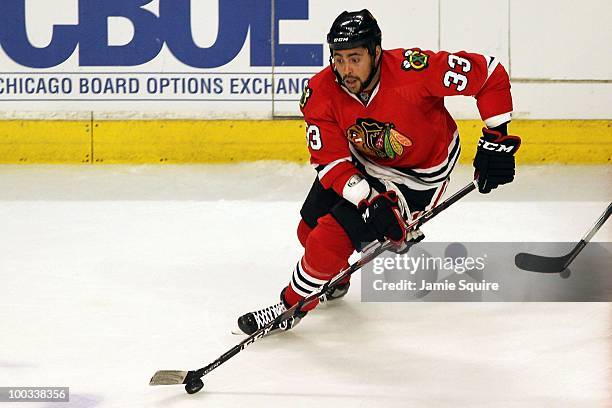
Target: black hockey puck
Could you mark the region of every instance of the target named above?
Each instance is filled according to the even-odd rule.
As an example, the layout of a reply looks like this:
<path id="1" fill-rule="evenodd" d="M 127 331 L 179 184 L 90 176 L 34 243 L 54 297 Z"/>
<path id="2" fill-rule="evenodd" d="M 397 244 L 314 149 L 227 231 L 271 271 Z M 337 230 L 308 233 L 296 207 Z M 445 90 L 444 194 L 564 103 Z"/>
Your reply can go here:
<path id="1" fill-rule="evenodd" d="M 198 378 L 199 379 L 194 379 L 189 382 L 185 385 L 185 389 L 188 394 L 194 394 L 198 392 L 202 389 L 204 385 L 202 380 Z"/>
<path id="2" fill-rule="evenodd" d="M 564 279 L 568 279 L 571 275 L 571 270 L 567 268 L 566 269 L 561 272 L 560 272 L 559 276 Z"/>

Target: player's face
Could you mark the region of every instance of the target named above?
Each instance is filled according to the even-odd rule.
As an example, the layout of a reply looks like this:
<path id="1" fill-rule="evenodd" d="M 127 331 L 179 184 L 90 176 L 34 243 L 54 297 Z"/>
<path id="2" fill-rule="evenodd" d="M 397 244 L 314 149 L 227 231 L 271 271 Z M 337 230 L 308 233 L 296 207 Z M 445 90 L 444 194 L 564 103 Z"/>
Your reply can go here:
<path id="1" fill-rule="evenodd" d="M 364 47 L 334 51 L 333 58 L 334 66 L 341 77 L 344 85 L 349 91 L 356 94 L 363 91 L 363 84 L 369 76 L 372 68 L 373 58 Z"/>

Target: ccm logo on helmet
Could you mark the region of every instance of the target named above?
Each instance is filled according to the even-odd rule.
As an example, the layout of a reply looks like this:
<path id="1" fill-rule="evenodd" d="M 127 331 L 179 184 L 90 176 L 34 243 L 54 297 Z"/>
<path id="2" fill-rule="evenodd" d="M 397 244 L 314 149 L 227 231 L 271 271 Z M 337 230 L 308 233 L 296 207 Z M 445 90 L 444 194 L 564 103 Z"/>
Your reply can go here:
<path id="1" fill-rule="evenodd" d="M 513 151 L 515 147 L 516 146 L 508 146 L 501 144 L 490 142 L 479 140 L 478 145 L 487 150 L 498 152 L 505 152 L 509 153 Z"/>

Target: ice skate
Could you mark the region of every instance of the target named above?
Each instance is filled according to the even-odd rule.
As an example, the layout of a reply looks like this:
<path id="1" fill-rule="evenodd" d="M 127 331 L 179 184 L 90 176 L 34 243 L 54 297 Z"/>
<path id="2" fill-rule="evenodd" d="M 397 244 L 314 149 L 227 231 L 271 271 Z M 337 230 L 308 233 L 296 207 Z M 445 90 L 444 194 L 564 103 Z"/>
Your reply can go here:
<path id="1" fill-rule="evenodd" d="M 274 320 L 280 315 L 288 309 L 282 301 L 266 308 L 244 314 L 238 318 L 238 328 L 245 334 L 250 335 Z M 298 312 L 296 315 L 274 326 L 270 333 L 274 333 L 280 330 L 284 331 L 289 330 L 297 325 L 302 318 L 306 315 L 306 312 Z"/>
<path id="2" fill-rule="evenodd" d="M 322 304 L 339 299 L 345 296 L 349 289 L 350 285 L 350 281 L 348 282 L 339 284 L 332 288 L 330 288 L 322 294 L 319 298 L 319 302 Z"/>

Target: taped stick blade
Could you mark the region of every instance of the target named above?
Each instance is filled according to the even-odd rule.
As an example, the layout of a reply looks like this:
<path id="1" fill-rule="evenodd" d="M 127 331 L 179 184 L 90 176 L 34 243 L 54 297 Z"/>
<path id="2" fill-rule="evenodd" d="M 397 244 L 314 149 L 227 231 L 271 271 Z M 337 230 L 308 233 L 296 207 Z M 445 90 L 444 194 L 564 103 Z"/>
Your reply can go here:
<path id="1" fill-rule="evenodd" d="M 165 385 L 172 385 L 183 384 L 184 381 L 188 374 L 188 371 L 168 370 L 160 370 L 155 373 L 151 379 L 149 384 L 150 386 Z"/>

